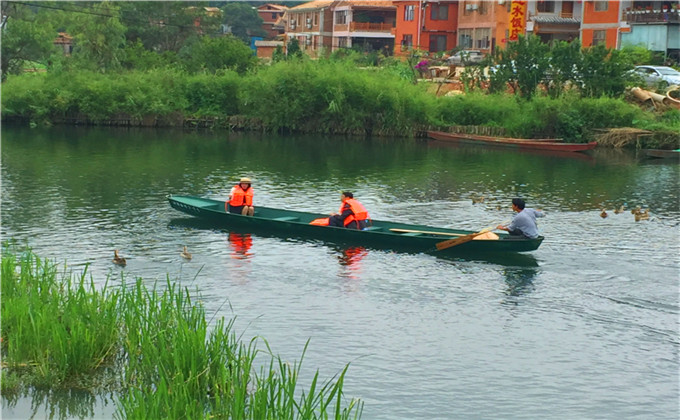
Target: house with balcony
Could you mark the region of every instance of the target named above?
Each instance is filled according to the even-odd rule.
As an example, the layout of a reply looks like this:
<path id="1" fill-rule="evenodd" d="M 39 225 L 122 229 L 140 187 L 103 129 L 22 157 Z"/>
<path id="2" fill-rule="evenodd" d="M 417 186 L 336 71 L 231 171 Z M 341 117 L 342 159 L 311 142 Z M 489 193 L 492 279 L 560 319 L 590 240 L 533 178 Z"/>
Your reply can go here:
<path id="1" fill-rule="evenodd" d="M 317 57 L 327 51 L 331 51 L 333 40 L 333 18 L 332 6 L 338 1 L 326 0 L 315 0 L 288 9 L 280 20 L 285 26 L 285 39 L 286 44 L 293 38 L 298 40 L 301 50 L 313 57 Z"/>
<path id="2" fill-rule="evenodd" d="M 332 50 L 343 48 L 361 47 L 364 51 L 381 51 L 387 55 L 391 55 L 394 49 L 396 20 L 396 8 L 391 1 L 349 0 L 351 1 L 337 1 L 333 3 Z"/>
<path id="3" fill-rule="evenodd" d="M 567 41 L 579 38 L 581 35 L 580 31 L 582 22 L 583 8 L 587 8 L 594 9 L 591 3 L 608 3 L 589 1 L 585 6 L 581 0 L 538 1 L 534 0 L 528 2 L 527 11 L 527 33 L 531 33 L 539 37 L 543 43 L 549 43 L 555 40 Z M 601 13 L 593 18 L 594 22 L 606 21 L 608 13 Z"/>
<path id="4" fill-rule="evenodd" d="M 345 1 L 314 0 L 288 9 L 282 19 L 285 23 L 285 37 L 287 41 L 293 38 L 298 39 L 301 49 L 307 54 L 314 57 L 343 48 L 361 47 L 367 50 L 379 50 L 389 53 L 394 49 L 395 8 L 390 1 L 355 0 Z"/>
<path id="5" fill-rule="evenodd" d="M 621 23 L 619 29 L 619 47 L 630 45 L 643 45 L 650 50 L 662 52 L 667 56 L 680 62 L 680 1 L 620 1 L 620 9 Z"/>
<path id="6" fill-rule="evenodd" d="M 276 24 L 284 14 L 288 7 L 276 4 L 267 3 L 257 7 L 258 16 L 263 19 L 262 29 L 266 34 L 265 38 L 268 40 L 275 40 L 278 36 L 283 34 L 284 28 Z"/>
<path id="7" fill-rule="evenodd" d="M 458 13 L 458 0 L 450 1 L 397 0 L 393 2 L 396 7 L 396 26 L 394 30 L 395 38 L 395 55 L 405 56 L 414 49 L 423 50 L 430 52 L 450 51 L 456 47 L 457 43 Z"/>

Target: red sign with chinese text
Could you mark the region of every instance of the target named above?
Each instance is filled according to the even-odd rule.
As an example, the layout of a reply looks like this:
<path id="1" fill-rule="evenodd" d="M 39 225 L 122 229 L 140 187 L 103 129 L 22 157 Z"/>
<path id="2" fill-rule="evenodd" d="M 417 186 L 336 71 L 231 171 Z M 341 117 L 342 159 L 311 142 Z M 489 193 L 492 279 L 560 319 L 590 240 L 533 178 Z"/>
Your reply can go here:
<path id="1" fill-rule="evenodd" d="M 527 0 L 513 0 L 511 4 L 510 16 L 509 23 L 509 32 L 508 41 L 514 41 L 518 40 L 518 36 L 525 33 L 526 24 Z"/>

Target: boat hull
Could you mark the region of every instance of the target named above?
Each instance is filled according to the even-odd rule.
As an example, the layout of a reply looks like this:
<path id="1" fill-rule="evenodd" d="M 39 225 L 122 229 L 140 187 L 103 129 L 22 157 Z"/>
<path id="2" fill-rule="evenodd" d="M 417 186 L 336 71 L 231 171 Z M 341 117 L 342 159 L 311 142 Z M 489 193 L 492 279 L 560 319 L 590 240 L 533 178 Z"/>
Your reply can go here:
<path id="1" fill-rule="evenodd" d="M 329 217 L 325 214 L 304 212 L 256 206 L 255 215 L 251 217 L 225 212 L 225 201 L 189 196 L 168 196 L 168 201 L 173 208 L 182 212 L 202 219 L 216 225 L 231 228 L 238 228 L 242 233 L 245 229 L 255 232 L 274 233 L 303 237 L 312 237 L 347 244 L 367 246 L 378 248 L 453 255 L 465 254 L 481 256 L 488 254 L 527 252 L 538 249 L 544 237 L 531 239 L 512 237 L 506 234 L 499 234 L 499 239 L 489 239 L 473 240 L 437 252 L 435 245 L 439 242 L 472 233 L 473 231 L 438 228 L 432 226 L 398 223 L 374 220 L 367 230 L 358 230 L 309 224 L 313 219 Z M 416 233 L 407 231 L 421 231 L 425 233 Z"/>
<path id="2" fill-rule="evenodd" d="M 430 138 L 441 141 L 488 145 L 514 148 L 524 150 L 540 150 L 551 151 L 574 152 L 580 152 L 590 150 L 597 146 L 597 142 L 581 143 L 564 143 L 556 141 L 548 141 L 545 139 L 536 140 L 496 137 L 466 134 L 435 131 L 428 131 L 427 133 Z"/>
<path id="3" fill-rule="evenodd" d="M 650 149 L 644 149 L 643 151 L 647 157 L 653 158 L 670 159 L 680 160 L 680 151 L 676 150 L 651 149 Z"/>

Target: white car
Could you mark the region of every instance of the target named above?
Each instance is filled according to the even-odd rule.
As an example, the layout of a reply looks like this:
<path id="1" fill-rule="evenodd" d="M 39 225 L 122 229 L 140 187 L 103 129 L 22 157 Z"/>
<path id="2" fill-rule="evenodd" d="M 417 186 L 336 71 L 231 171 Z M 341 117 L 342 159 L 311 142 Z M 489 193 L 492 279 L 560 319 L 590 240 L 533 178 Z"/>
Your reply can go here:
<path id="1" fill-rule="evenodd" d="M 474 64 L 479 64 L 484 58 L 484 54 L 480 51 L 476 50 L 462 50 L 457 52 L 451 56 L 447 60 L 448 65 Z"/>
<path id="2" fill-rule="evenodd" d="M 642 78 L 649 87 L 657 86 L 660 84 L 668 86 L 669 85 L 680 85 L 680 72 L 670 67 L 662 66 L 636 66 L 633 70 L 634 73 Z"/>

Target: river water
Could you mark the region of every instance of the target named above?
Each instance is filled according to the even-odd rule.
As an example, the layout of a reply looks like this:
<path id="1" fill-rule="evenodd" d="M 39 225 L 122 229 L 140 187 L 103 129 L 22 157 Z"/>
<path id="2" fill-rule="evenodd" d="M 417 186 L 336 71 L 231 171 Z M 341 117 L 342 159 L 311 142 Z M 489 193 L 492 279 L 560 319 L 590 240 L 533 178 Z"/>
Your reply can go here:
<path id="1" fill-rule="evenodd" d="M 168 279 L 198 291 L 209 315 L 236 317 L 236 331 L 246 339 L 261 335 L 284 360 L 298 361 L 307 340 L 311 340 L 302 366 L 307 382 L 318 367 L 321 378 L 330 379 L 350 362 L 344 394 L 365 401 L 364 419 L 575 419 L 678 419 L 679 395 L 680 165 L 672 162 L 644 160 L 631 151 L 600 150 L 571 156 L 552 156 L 410 140 L 192 132 L 172 130 L 131 130 L 61 127 L 34 129 L 3 126 L 2 131 L 2 238 L 29 244 L 39 256 L 57 260 L 79 273 L 87 266 L 96 283 L 119 283 L 122 277 L 141 277 L 150 284 Z M 202 224 L 170 208 L 165 197 L 169 193 L 224 198 L 241 175 L 253 178 L 256 205 L 331 213 L 339 207 L 339 191 L 351 190 L 374 218 L 477 230 L 511 219 L 510 200 L 517 195 L 548 214 L 539 224 L 546 239 L 540 249 L 520 258 L 503 260 L 466 260 L 343 246 L 323 241 L 226 231 Z M 70 395 L 60 398 L 32 394 L 2 401 L 2 418 L 49 418 L 111 418 L 115 409 L 113 398 Z M 636 222 L 629 209 L 636 206 L 650 209 L 650 219 Z M 129 260 L 125 269 L 111 264 L 114 248 Z M 190 263 L 179 257 L 183 245 L 194 255 Z M 626 212 L 612 212 L 623 204 Z M 609 217 L 599 216 L 604 206 Z"/>

